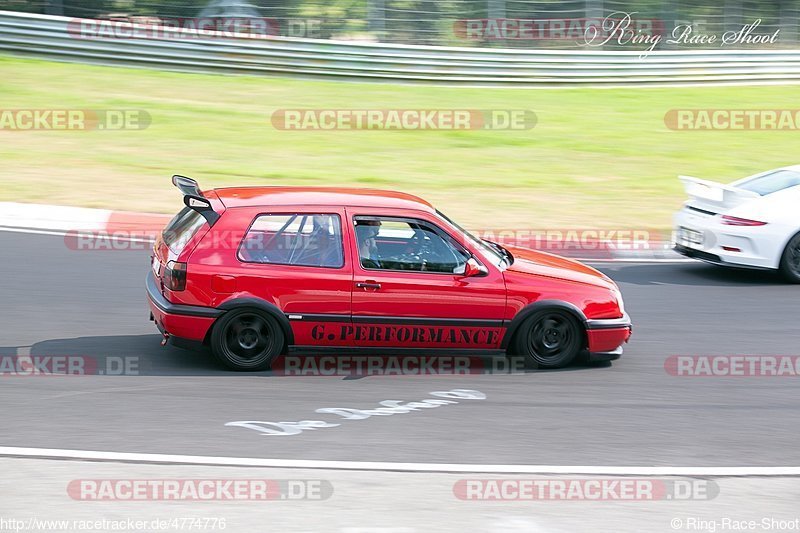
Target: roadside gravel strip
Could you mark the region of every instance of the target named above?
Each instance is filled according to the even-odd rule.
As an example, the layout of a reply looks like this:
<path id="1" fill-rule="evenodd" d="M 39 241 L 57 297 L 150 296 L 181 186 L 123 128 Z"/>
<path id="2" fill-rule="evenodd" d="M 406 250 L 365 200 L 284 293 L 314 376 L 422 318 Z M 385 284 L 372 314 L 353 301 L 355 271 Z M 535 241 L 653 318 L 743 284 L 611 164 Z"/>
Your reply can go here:
<path id="1" fill-rule="evenodd" d="M 95 240 L 95 246 L 116 246 L 125 247 L 125 243 L 148 243 L 171 219 L 170 215 L 39 204 L 31 204 L 8 202 L 0 202 L 0 231 L 15 231 L 64 235 L 76 237 L 80 235 L 101 236 L 100 240 Z M 649 241 L 644 249 L 621 249 L 603 248 L 603 257 L 598 258 L 595 250 L 581 250 L 579 245 L 562 248 L 553 252 L 571 258 L 605 262 L 636 262 L 643 261 L 666 262 L 683 262 L 692 261 L 682 257 L 671 250 L 670 243 L 665 241 Z"/>
<path id="2" fill-rule="evenodd" d="M 751 531 L 796 531 L 800 478 L 730 478 L 726 479 L 558 476 L 515 476 L 279 469 L 94 463 L 2 458 L 0 468 L 5 473 L 0 480 L 0 531 L 15 531 L 12 520 L 18 521 L 19 531 L 44 530 L 46 525 L 66 531 L 89 530 L 86 523 L 104 520 L 101 531 L 168 531 L 195 530 L 237 532 L 263 531 L 367 533 L 457 532 L 468 531 L 507 532 L 592 533 L 694 531 L 733 530 L 734 525 Z M 257 481 L 276 488 L 264 498 L 246 489 Z M 666 491 L 629 491 L 629 487 L 667 487 Z M 160 488 L 180 484 L 181 490 L 169 493 Z M 245 483 L 245 489 L 236 493 L 236 482 Z M 186 488 L 200 487 L 199 496 Z M 588 490 L 593 487 L 603 487 L 606 492 Z M 545 490 L 519 490 L 527 486 Z M 130 487 L 145 487 L 136 493 Z M 756 528 L 741 527 L 754 522 Z"/>

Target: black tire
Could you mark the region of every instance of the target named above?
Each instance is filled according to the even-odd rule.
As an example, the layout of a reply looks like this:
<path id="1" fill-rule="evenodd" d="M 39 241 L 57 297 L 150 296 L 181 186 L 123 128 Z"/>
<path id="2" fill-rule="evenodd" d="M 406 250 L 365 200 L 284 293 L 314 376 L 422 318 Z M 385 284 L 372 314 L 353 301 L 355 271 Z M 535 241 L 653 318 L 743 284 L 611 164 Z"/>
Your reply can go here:
<path id="1" fill-rule="evenodd" d="M 521 324 L 515 336 L 515 353 L 524 357 L 526 368 L 562 368 L 571 364 L 584 347 L 585 332 L 583 327 L 577 319 L 569 312 L 558 309 L 548 309 L 535 312 Z"/>
<path id="2" fill-rule="evenodd" d="M 259 310 L 247 308 L 241 308 L 226 312 L 214 325 L 210 340 L 210 346 L 213 354 L 219 361 L 232 370 L 243 371 L 251 371 L 268 370 L 274 358 L 280 354 L 284 345 L 285 336 L 278 322 L 267 313 Z"/>
<path id="3" fill-rule="evenodd" d="M 782 255 L 779 268 L 781 273 L 786 280 L 792 283 L 800 283 L 800 233 L 793 236 L 789 241 Z"/>

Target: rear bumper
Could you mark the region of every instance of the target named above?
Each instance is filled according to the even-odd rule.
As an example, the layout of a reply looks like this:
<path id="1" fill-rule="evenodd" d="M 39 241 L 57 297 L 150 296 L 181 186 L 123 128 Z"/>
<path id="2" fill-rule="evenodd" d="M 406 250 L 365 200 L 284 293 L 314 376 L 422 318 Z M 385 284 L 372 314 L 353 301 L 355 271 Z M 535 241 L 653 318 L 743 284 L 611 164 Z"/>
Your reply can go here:
<path id="1" fill-rule="evenodd" d="M 775 225 L 753 226 L 734 226 L 722 224 L 718 217 L 702 214 L 685 208 L 674 215 L 674 225 L 675 251 L 684 256 L 719 265 L 748 267 L 753 268 L 773 269 L 778 267 L 783 244 L 780 236 L 775 233 L 777 229 Z M 695 242 L 683 239 L 683 228 L 692 232 L 698 237 Z"/>
<path id="2" fill-rule="evenodd" d="M 171 303 L 163 296 L 151 270 L 147 275 L 146 285 L 150 310 L 153 320 L 161 333 L 190 340 L 203 341 L 214 322 L 225 311 L 214 308 L 176 304 Z"/>
<path id="3" fill-rule="evenodd" d="M 677 253 L 689 258 L 700 260 L 709 263 L 722 266 L 743 268 L 765 270 L 773 270 L 772 266 L 764 266 L 764 260 L 752 261 L 744 258 L 734 257 L 730 253 L 725 257 L 693 248 L 676 244 L 673 249 Z"/>
<path id="4" fill-rule="evenodd" d="M 591 319 L 586 321 L 589 355 L 590 361 L 605 361 L 617 359 L 622 355 L 623 350 L 622 346 L 629 341 L 632 333 L 632 325 L 630 319 L 627 314 L 622 317 L 615 319 Z"/>

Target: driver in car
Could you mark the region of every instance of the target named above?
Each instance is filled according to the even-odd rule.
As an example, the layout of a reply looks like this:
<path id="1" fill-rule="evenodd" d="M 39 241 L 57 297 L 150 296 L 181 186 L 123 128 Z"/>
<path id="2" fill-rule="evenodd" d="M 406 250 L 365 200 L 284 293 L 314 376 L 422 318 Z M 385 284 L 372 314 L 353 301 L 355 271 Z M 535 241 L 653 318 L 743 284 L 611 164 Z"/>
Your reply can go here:
<path id="1" fill-rule="evenodd" d="M 358 220 L 355 229 L 361 265 L 365 268 L 380 268 L 380 261 L 377 248 L 376 240 L 381 224 L 379 220 Z"/>

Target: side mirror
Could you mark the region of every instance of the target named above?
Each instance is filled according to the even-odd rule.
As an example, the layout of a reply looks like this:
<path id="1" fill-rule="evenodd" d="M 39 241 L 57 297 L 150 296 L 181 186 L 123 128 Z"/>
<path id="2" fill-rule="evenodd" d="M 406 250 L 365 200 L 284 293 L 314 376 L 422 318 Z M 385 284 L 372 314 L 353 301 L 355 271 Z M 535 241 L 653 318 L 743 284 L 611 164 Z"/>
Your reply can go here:
<path id="1" fill-rule="evenodd" d="M 470 277 L 483 276 L 488 274 L 488 269 L 484 266 L 478 263 L 476 259 L 472 258 L 469 258 L 464 265 L 463 270 L 460 274 L 464 277 Z"/>

